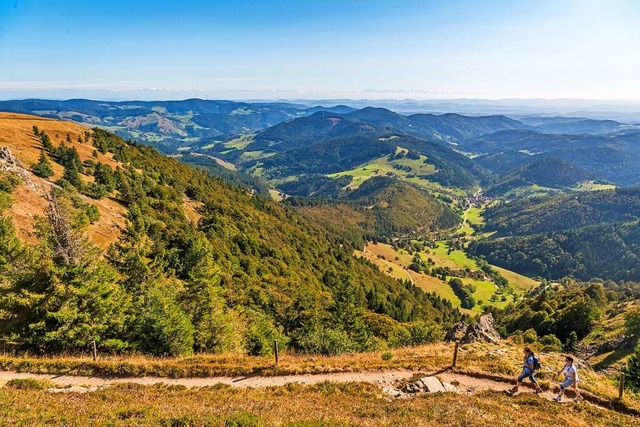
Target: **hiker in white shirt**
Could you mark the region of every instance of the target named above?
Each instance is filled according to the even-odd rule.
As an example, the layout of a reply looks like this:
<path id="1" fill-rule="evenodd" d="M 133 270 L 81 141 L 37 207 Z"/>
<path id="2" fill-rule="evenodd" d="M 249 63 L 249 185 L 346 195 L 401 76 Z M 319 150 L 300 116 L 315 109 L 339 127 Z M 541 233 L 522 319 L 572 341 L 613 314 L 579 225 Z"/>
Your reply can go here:
<path id="1" fill-rule="evenodd" d="M 575 390 L 576 396 L 574 400 L 577 401 L 581 399 L 580 393 L 577 387 L 578 381 L 578 375 L 577 370 L 574 364 L 574 359 L 570 356 L 566 356 L 565 359 L 566 363 L 562 369 L 559 373 L 564 375 L 564 381 L 560 385 L 560 394 L 553 400 L 560 402 L 564 396 L 566 388 L 572 387 Z"/>

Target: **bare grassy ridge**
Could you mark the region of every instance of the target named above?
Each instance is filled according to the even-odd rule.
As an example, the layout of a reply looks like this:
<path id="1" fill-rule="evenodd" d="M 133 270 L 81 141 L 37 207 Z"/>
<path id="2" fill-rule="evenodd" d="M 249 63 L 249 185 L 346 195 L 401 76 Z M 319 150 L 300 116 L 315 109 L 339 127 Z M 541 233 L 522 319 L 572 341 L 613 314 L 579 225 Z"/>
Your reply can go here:
<path id="1" fill-rule="evenodd" d="M 125 384 L 85 394 L 53 394 L 35 387 L 26 389 L 7 387 L 0 389 L 0 425 L 13 425 L 118 426 L 123 425 L 150 426 L 340 426 L 531 426 L 637 426 L 637 419 L 588 405 L 576 405 L 566 406 L 553 403 L 529 393 L 514 397 L 495 392 L 486 392 L 472 396 L 442 393 L 407 399 L 389 399 L 374 385 L 350 383 L 343 384 L 321 383 L 311 386 L 292 384 L 286 386 L 255 389 L 243 389 L 221 386 L 198 389 L 189 389 L 173 386 L 144 386 Z"/>

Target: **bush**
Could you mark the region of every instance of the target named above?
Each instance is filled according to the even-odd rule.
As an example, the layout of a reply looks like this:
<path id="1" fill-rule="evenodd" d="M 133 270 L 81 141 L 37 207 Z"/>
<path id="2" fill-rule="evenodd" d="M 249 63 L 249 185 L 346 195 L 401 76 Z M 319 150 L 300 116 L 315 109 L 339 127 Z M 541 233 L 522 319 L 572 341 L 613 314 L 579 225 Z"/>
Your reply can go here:
<path id="1" fill-rule="evenodd" d="M 177 304 L 169 286 L 160 284 L 160 285 L 147 291 L 145 305 L 140 308 L 140 313 L 136 321 L 136 337 L 140 347 L 145 352 L 156 355 L 166 355 L 173 356 L 189 354 L 193 353 L 194 341 L 194 328 L 187 316 Z"/>
<path id="2" fill-rule="evenodd" d="M 537 342 L 537 333 L 534 329 L 530 328 L 531 329 L 526 330 L 523 336 L 523 339 L 524 343 L 531 344 Z"/>
<path id="3" fill-rule="evenodd" d="M 554 334 L 550 334 L 542 337 L 539 341 L 540 344 L 543 345 L 543 352 L 561 352 L 563 348 L 562 343 L 559 338 L 557 338 Z"/>
<path id="4" fill-rule="evenodd" d="M 381 359 L 385 361 L 389 361 L 393 358 L 393 354 L 390 352 L 386 352 L 381 355 Z"/>
<path id="5" fill-rule="evenodd" d="M 522 331 L 518 330 L 519 331 L 515 331 L 510 337 L 513 343 L 516 344 L 522 344 L 524 341 L 524 334 Z"/>
<path id="6" fill-rule="evenodd" d="M 288 343 L 287 337 L 280 333 L 272 323 L 265 316 L 255 316 L 250 322 L 245 338 L 247 351 L 250 355 L 257 356 L 265 356 L 272 355 L 274 351 L 274 340 L 278 339 L 279 350 L 284 350 Z"/>
<path id="7" fill-rule="evenodd" d="M 348 335 L 344 331 L 326 328 L 318 328 L 306 334 L 298 339 L 298 345 L 305 353 L 326 355 L 328 356 L 341 354 L 352 350 L 353 347 Z"/>
<path id="8" fill-rule="evenodd" d="M 439 341 L 442 337 L 442 331 L 440 327 L 434 323 L 426 322 L 415 322 L 410 325 L 409 330 L 411 337 L 411 345 L 417 345 Z"/>
<path id="9" fill-rule="evenodd" d="M 225 420 L 224 427 L 258 427 L 259 423 L 258 417 L 254 414 L 245 412 L 240 412 L 232 415 Z"/>
<path id="10" fill-rule="evenodd" d="M 44 381 L 38 380 L 34 378 L 27 378 L 19 379 L 15 378 L 8 381 L 5 386 L 9 388 L 23 390 L 41 390 L 52 387 L 53 385 L 50 381 L 46 380 Z"/>
<path id="11" fill-rule="evenodd" d="M 625 327 L 628 334 L 640 334 L 640 309 L 636 309 L 626 314 L 625 319 Z"/>

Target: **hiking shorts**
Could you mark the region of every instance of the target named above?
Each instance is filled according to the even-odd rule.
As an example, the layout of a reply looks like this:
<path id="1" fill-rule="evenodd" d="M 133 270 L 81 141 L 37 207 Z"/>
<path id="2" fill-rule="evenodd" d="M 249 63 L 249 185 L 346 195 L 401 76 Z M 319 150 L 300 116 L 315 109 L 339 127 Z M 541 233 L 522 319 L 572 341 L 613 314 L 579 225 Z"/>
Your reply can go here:
<path id="1" fill-rule="evenodd" d="M 537 382 L 534 376 L 534 372 L 526 369 L 525 368 L 518 378 L 518 382 L 523 382 L 524 379 L 529 378 L 530 378 L 531 382 L 533 383 L 537 383 Z"/>
<path id="2" fill-rule="evenodd" d="M 567 378 L 560 384 L 560 388 L 563 390 L 565 390 L 570 387 L 574 384 L 574 382 L 572 378 Z"/>

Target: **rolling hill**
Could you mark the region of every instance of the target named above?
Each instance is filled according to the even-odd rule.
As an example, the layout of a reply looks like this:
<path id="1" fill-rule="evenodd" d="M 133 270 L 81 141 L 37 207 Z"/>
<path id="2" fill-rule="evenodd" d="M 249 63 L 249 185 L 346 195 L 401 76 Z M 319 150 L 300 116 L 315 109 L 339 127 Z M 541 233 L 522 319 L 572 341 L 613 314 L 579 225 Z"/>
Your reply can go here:
<path id="1" fill-rule="evenodd" d="M 597 191 L 521 200 L 517 202 L 499 204 L 485 211 L 486 231 L 494 231 L 498 233 L 490 238 L 472 242 L 468 248 L 472 254 L 486 258 L 488 262 L 528 275 L 556 279 L 571 275 L 581 280 L 589 280 L 593 278 L 640 281 L 640 259 L 637 254 L 640 249 L 640 190 L 635 188 Z"/>
<path id="2" fill-rule="evenodd" d="M 499 177 L 496 183 L 492 184 L 485 193 L 490 196 L 504 196 L 508 194 L 511 196 L 516 196 L 526 188 L 535 187 L 540 187 L 548 189 L 552 191 L 559 191 L 576 187 L 580 183 L 590 180 L 594 178 L 590 173 L 585 170 L 580 168 L 565 160 L 552 158 L 542 158 L 520 167 Z"/>
<path id="3" fill-rule="evenodd" d="M 634 166 L 640 162 L 640 132 L 631 131 L 605 135 L 558 135 L 546 134 L 528 130 L 507 130 L 464 141 L 460 147 L 467 152 L 479 154 L 475 160 L 486 169 L 500 174 L 544 158 L 552 158 L 564 160 L 571 163 L 576 167 L 586 170 L 595 178 L 610 182 L 621 186 L 632 186 L 640 183 L 640 169 Z"/>
<path id="4" fill-rule="evenodd" d="M 81 350 L 94 339 L 105 352 L 125 353 L 133 351 L 159 355 L 186 354 L 196 351 L 239 351 L 252 354 L 270 354 L 274 337 L 282 346 L 303 351 L 334 353 L 375 348 L 381 337 L 372 324 L 379 321 L 409 333 L 419 325 L 449 324 L 462 316 L 445 301 L 383 275 L 374 265 L 353 257 L 353 243 L 328 232 L 296 212 L 167 157 L 148 146 L 127 142 L 109 132 L 55 120 L 5 113 L 0 114 L 1 171 L 0 176 L 0 277 L 2 281 L 0 334 L 22 349 L 38 352 L 63 352 Z M 54 175 L 34 176 L 42 163 L 51 165 Z"/>
<path id="5" fill-rule="evenodd" d="M 286 120 L 305 115 L 306 106 L 297 104 L 277 103 L 251 103 L 194 99 L 179 101 L 126 101 L 120 102 L 74 99 L 62 101 L 32 99 L 24 100 L 0 101 L 0 111 L 14 112 L 73 121 L 107 129 L 121 136 L 150 144 L 165 152 L 174 152 L 178 147 L 192 144 L 198 140 L 220 138 L 259 131 Z"/>
<path id="6" fill-rule="evenodd" d="M 337 200 L 311 201 L 296 199 L 291 201 L 305 216 L 309 216 L 330 230 L 363 246 L 369 237 L 391 237 L 407 234 L 419 234 L 430 231 L 451 229 L 460 223 L 460 217 L 449 206 L 415 185 L 393 178 L 379 176 L 367 180 L 358 188 L 345 194 Z"/>

